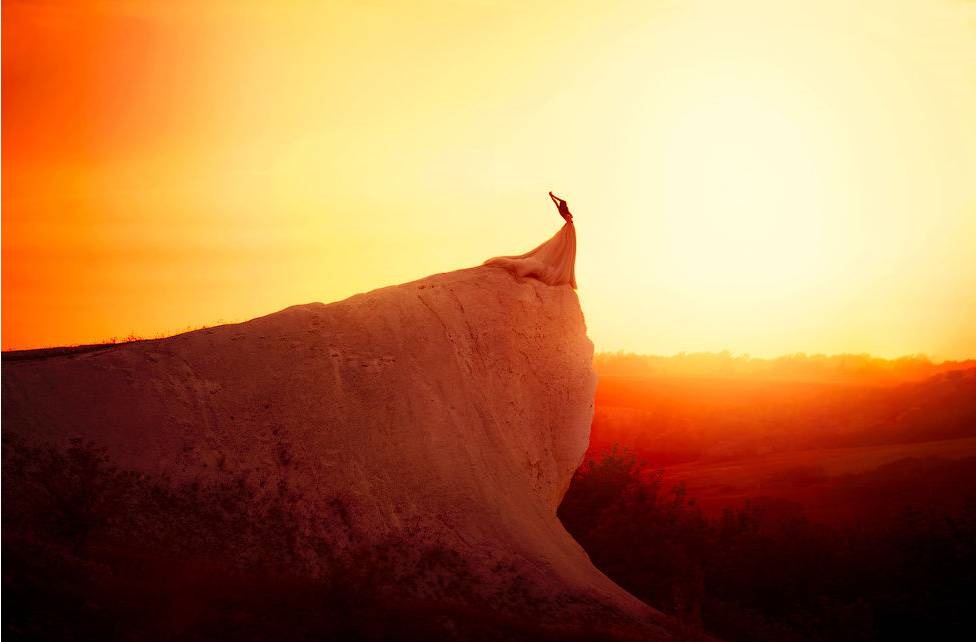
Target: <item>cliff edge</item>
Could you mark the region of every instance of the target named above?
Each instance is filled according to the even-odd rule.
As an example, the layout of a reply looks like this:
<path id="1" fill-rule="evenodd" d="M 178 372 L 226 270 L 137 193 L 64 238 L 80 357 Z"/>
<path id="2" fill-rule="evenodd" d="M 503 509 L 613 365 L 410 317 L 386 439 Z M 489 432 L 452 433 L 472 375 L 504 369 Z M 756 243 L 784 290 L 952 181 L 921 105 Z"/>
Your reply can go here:
<path id="1" fill-rule="evenodd" d="M 282 561 L 281 552 L 252 534 L 250 524 L 285 514 L 289 528 L 287 569 L 306 577 L 327 577 L 335 570 L 380 565 L 367 584 L 386 599 L 448 605 L 490 620 L 530 621 L 552 634 L 599 630 L 607 637 L 667 639 L 665 619 L 600 574 L 558 521 L 555 511 L 587 447 L 596 379 L 592 366 L 593 350 L 575 292 L 568 286 L 553 287 L 484 266 L 437 275 L 355 296 L 337 303 L 298 305 L 252 321 L 74 354 L 3 359 L 3 400 L 5 529 L 39 521 L 53 492 L 33 462 L 39 455 L 94 447 L 101 465 L 174 489 L 246 487 L 247 499 L 236 506 L 250 516 L 238 527 L 225 527 L 215 548 L 237 563 Z M 164 527 L 166 509 L 131 498 L 112 511 L 141 515 L 138 540 L 148 541 Z M 99 541 L 118 541 L 109 526 L 90 527 L 81 546 L 90 548 L 94 531 L 107 533 Z M 445 630 L 459 631 L 447 616 Z"/>

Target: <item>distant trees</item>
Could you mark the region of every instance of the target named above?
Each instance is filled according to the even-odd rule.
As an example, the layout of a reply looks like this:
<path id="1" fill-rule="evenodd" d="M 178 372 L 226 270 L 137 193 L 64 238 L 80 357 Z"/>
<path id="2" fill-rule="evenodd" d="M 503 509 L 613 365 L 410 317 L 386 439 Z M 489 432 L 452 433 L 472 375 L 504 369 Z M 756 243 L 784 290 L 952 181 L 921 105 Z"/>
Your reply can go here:
<path id="1" fill-rule="evenodd" d="M 778 379 L 723 378 L 693 379 L 678 376 L 650 378 L 601 376 L 596 393 L 596 407 L 590 444 L 591 453 L 602 452 L 615 442 L 628 446 L 657 465 L 745 458 L 762 453 L 914 443 L 976 436 L 976 368 L 937 375 L 923 381 L 890 386 L 801 383 Z"/>
<path id="2" fill-rule="evenodd" d="M 768 359 L 752 357 L 746 354 L 735 355 L 727 351 L 715 353 L 681 353 L 670 356 L 646 355 L 619 351 L 599 353 L 594 356 L 595 367 L 599 375 L 637 377 L 688 377 L 705 378 L 722 377 L 744 379 L 773 379 L 779 381 L 793 381 L 871 385 L 888 385 L 921 380 L 943 373 L 976 368 L 976 360 L 934 362 L 924 355 L 910 355 L 894 359 L 885 359 L 866 354 L 841 354 L 831 355 L 796 353 Z"/>

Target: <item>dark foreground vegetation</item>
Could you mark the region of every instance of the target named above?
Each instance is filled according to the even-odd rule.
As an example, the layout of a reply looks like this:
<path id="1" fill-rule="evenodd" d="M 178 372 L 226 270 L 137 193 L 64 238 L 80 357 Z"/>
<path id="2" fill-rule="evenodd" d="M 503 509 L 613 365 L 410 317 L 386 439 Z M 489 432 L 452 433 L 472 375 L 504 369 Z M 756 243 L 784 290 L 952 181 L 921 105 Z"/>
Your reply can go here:
<path id="1" fill-rule="evenodd" d="M 531 610 L 546 604 L 514 575 L 508 591 L 480 609 L 472 595 L 479 587 L 472 564 L 450 549 L 401 540 L 378 546 L 357 544 L 354 531 L 337 556 L 337 543 L 311 537 L 292 507 L 297 499 L 287 487 L 264 488 L 239 475 L 205 484 L 173 482 L 114 468 L 100 448 L 77 440 L 65 449 L 27 447 L 5 438 L 3 470 L 3 634 L 6 640 L 131 641 L 388 641 L 588 641 L 629 639 L 606 633 L 605 623 L 570 623 L 570 627 L 547 624 Z M 344 521 L 347 509 L 338 497 L 315 519 Z M 439 595 L 421 595 L 406 586 L 438 586 Z M 493 572 L 503 574 L 515 572 L 499 563 Z"/>
<path id="2" fill-rule="evenodd" d="M 676 618 L 677 640 L 704 641 L 706 632 L 732 642 L 887 642 L 897 640 L 976 640 L 976 374 L 973 362 L 935 365 L 923 359 L 888 361 L 854 357 L 753 360 L 720 355 L 685 355 L 668 359 L 620 356 L 596 361 L 601 373 L 590 450 L 558 513 L 598 567 L 635 595 Z M 513 567 L 491 565 L 492 572 L 509 575 L 489 597 L 479 591 L 485 561 L 466 559 L 449 549 L 402 538 L 381 544 L 356 532 L 341 496 L 312 509 L 286 484 L 264 482 L 222 469 L 205 483 L 180 482 L 117 469 L 99 448 L 79 441 L 53 449 L 14 443 L 8 430 L 3 445 L 3 633 L 9 640 L 200 641 L 298 640 L 597 641 L 625 639 L 604 611 L 591 622 L 555 622 L 545 618 L 547 606 L 567 596 L 538 595 Z M 112 348 L 102 345 L 8 354 L 3 359 L 33 359 Z"/>
<path id="3" fill-rule="evenodd" d="M 564 524 L 606 574 L 646 602 L 678 617 L 690 628 L 698 628 L 733 642 L 877 642 L 899 640 L 975 640 L 976 630 L 976 457 L 954 461 L 909 459 L 845 478 L 838 487 L 848 502 L 863 506 L 862 518 L 831 525 L 806 519 L 800 505 L 755 498 L 716 517 L 707 517 L 679 485 L 669 485 L 665 474 L 626 451 L 614 449 L 589 461 L 578 472 L 558 512 Z"/>

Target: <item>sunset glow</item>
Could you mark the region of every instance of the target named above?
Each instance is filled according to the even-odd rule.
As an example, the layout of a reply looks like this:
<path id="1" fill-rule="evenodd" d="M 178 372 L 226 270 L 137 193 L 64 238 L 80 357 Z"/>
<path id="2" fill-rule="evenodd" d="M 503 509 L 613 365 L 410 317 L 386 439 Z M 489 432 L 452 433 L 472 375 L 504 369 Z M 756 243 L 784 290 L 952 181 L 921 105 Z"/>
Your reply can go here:
<path id="1" fill-rule="evenodd" d="M 976 354 L 976 5 L 948 0 L 791 3 L 761 1 L 573 3 L 479 2 L 253 3 L 109 2 L 3 2 L 3 349 L 13 349 L 166 334 L 223 321 L 240 321 L 298 303 L 325 301 L 527 250 L 549 237 L 562 224 L 545 193 L 551 189 L 568 200 L 579 231 L 578 289 L 596 349 L 660 353 L 728 350 L 762 356 L 793 352 L 926 354 L 950 360 Z"/>

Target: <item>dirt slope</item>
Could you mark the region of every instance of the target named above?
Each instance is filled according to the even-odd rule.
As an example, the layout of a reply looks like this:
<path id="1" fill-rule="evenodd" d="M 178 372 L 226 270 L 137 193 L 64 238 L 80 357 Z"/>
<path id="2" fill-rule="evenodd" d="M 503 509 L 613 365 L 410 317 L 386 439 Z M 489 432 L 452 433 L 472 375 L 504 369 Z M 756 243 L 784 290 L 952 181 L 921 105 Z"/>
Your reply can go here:
<path id="1" fill-rule="evenodd" d="M 77 436 L 104 447 L 116 466 L 176 482 L 242 476 L 267 497 L 292 496 L 286 507 L 302 521 L 302 573 L 328 574 L 330 559 L 367 546 L 401 542 L 393 564 L 417 565 L 409 550 L 448 550 L 464 561 L 463 591 L 439 573 L 399 573 L 394 591 L 428 599 L 459 599 L 474 608 L 519 613 L 549 625 L 573 629 L 595 622 L 613 622 L 620 631 L 650 639 L 667 639 L 665 620 L 598 572 L 556 519 L 556 508 L 587 446 L 596 379 L 592 366 L 592 350 L 576 294 L 569 286 L 550 287 L 532 279 L 520 281 L 500 268 L 480 267 L 437 275 L 359 295 L 336 303 L 299 305 L 247 322 L 82 353 L 3 360 L 3 433 L 24 443 L 64 445 Z"/>

